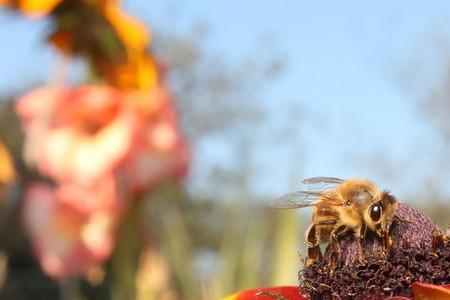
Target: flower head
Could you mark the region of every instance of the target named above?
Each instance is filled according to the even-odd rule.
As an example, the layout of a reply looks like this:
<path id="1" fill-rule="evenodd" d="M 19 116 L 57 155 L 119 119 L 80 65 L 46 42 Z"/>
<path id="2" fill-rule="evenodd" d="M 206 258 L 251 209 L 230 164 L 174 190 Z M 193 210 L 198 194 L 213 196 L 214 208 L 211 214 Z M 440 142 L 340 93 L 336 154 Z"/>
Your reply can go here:
<path id="1" fill-rule="evenodd" d="M 442 285 L 450 283 L 450 243 L 448 239 L 433 221 L 416 210 L 404 204 L 399 204 L 396 214 L 399 219 L 392 226 L 389 234 L 393 239 L 393 245 L 386 254 L 383 250 L 383 245 L 381 239 L 374 235 L 368 234 L 362 244 L 352 236 L 348 236 L 338 241 L 339 255 L 338 262 L 334 261 L 336 257 L 333 252 L 336 247 L 329 246 L 323 258 L 300 272 L 300 279 L 302 291 L 311 299 L 331 299 L 335 297 L 361 299 L 379 299 L 390 296 L 401 296 L 410 297 L 414 294 L 410 284 L 418 282 Z"/>

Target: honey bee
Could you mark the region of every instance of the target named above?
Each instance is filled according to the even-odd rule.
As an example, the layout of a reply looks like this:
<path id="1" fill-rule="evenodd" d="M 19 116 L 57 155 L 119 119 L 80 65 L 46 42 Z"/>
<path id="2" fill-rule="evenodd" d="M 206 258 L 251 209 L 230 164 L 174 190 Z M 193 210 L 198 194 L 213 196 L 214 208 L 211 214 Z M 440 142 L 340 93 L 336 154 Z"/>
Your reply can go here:
<path id="1" fill-rule="evenodd" d="M 306 240 L 308 251 L 307 265 L 311 264 L 322 256 L 319 244 L 334 241 L 347 234 L 352 234 L 362 242 L 368 229 L 373 232 L 382 240 L 385 250 L 389 247 L 392 242 L 388 234 L 391 225 L 395 218 L 395 211 L 397 207 L 397 202 L 394 196 L 390 195 L 388 191 L 382 191 L 375 185 L 369 181 L 361 179 L 352 179 L 346 180 L 330 177 L 313 177 L 302 181 L 310 189 L 306 191 L 298 191 L 287 194 L 275 200 L 271 205 L 276 208 L 296 208 L 313 207 L 311 222 L 306 232 Z M 335 241 L 332 246 L 338 247 Z M 338 252 L 339 248 L 334 250 Z"/>

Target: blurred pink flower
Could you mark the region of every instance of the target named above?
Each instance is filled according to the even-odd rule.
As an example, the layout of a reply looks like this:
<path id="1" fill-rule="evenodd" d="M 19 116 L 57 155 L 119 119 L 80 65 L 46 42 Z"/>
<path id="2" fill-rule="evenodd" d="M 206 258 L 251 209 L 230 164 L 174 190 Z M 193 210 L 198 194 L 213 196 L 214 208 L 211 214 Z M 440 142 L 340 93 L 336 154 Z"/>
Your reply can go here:
<path id="1" fill-rule="evenodd" d="M 34 163 L 40 172 L 58 181 L 71 181 L 88 185 L 106 174 L 120 170 L 125 171 L 125 178 L 133 191 L 138 191 L 151 187 L 162 178 L 169 177 L 180 178 L 185 175 L 189 161 L 189 153 L 187 144 L 179 132 L 175 111 L 164 88 L 155 88 L 151 91 L 125 92 L 107 86 L 86 86 L 77 88 L 51 87 L 42 87 L 28 93 L 17 102 L 16 110 L 22 119 L 26 138 L 25 156 L 29 162 Z"/>
<path id="2" fill-rule="evenodd" d="M 101 86 L 85 86 L 76 88 L 54 87 L 43 87 L 32 91 L 17 101 L 16 110 L 22 121 L 26 139 L 25 155 L 28 161 L 36 166 L 39 171 L 57 182 L 57 189 L 41 184 L 32 185 L 28 190 L 25 198 L 23 216 L 26 227 L 31 237 L 36 254 L 44 270 L 53 277 L 62 278 L 75 273 L 87 273 L 90 268 L 98 266 L 108 258 L 114 245 L 114 232 L 127 205 L 120 200 L 130 200 L 130 192 L 140 192 L 153 186 L 165 178 L 179 179 L 185 175 L 189 161 L 188 147 L 179 130 L 175 111 L 164 88 L 156 88 L 151 91 L 124 92 L 111 87 Z M 121 183 L 119 195 L 116 182 Z"/>
<path id="3" fill-rule="evenodd" d="M 26 137 L 26 158 L 31 162 L 35 163 L 40 172 L 57 180 L 69 180 L 86 183 L 94 181 L 112 170 L 125 159 L 130 150 L 136 135 L 137 121 L 135 112 L 124 103 L 122 93 L 112 88 L 92 86 L 87 86 L 73 89 L 58 87 L 45 87 L 32 91 L 20 99 L 17 103 L 16 109 L 19 115 L 23 120 Z"/>
<path id="4" fill-rule="evenodd" d="M 55 189 L 45 184 L 34 184 L 29 186 L 24 200 L 23 217 L 25 227 L 31 238 L 35 252 L 42 267 L 50 276 L 61 279 L 73 274 L 84 274 L 103 263 L 111 254 L 115 242 L 114 238 L 116 227 L 124 207 L 116 196 L 116 187 L 111 176 L 89 188 L 64 184 Z"/>

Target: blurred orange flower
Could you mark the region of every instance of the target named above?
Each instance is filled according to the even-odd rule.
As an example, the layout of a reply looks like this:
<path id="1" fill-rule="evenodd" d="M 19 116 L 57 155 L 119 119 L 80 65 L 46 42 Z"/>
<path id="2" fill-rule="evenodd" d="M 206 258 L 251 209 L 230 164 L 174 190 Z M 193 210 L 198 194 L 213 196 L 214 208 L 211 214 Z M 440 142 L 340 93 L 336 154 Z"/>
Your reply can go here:
<path id="1" fill-rule="evenodd" d="M 73 274 L 85 274 L 105 261 L 110 255 L 115 242 L 114 237 L 115 229 L 123 207 L 116 196 L 115 185 L 110 177 L 90 187 L 63 185 L 56 189 L 44 184 L 36 184 L 29 186 L 24 201 L 23 217 L 25 226 L 31 238 L 35 252 L 43 269 L 51 276 L 55 278 L 64 278 Z"/>
<path id="2" fill-rule="evenodd" d="M 119 1 L 110 0 L 96 1 L 84 1 L 64 2 L 52 15 L 55 20 L 55 29 L 49 38 L 51 43 L 64 54 L 70 56 L 79 55 L 88 60 L 96 76 L 115 87 L 125 90 L 150 89 L 156 86 L 158 82 L 158 73 L 156 64 L 149 53 L 150 35 L 145 25 L 125 12 L 120 5 Z"/>
<path id="3" fill-rule="evenodd" d="M 158 73 L 156 64 L 149 53 L 150 34 L 145 25 L 135 18 L 129 15 L 122 9 L 120 1 L 116 0 L 81 0 L 73 1 L 51 0 L 0 0 L 0 4 L 6 4 L 17 9 L 30 16 L 42 16 L 50 14 L 55 24 L 53 33 L 49 37 L 49 41 L 64 54 L 70 56 L 79 55 L 88 60 L 94 72 L 100 79 L 104 79 L 107 83 L 123 90 L 150 89 L 156 86 L 158 82 Z"/>
<path id="4" fill-rule="evenodd" d="M 6 184 L 14 180 L 15 176 L 16 176 L 14 167 L 11 156 L 5 145 L 0 141 L 0 184 Z"/>
<path id="5" fill-rule="evenodd" d="M 20 10 L 24 13 L 30 16 L 35 17 L 41 17 L 46 15 L 51 12 L 54 7 L 63 0 L 0 0 L 0 4 L 7 4 Z"/>

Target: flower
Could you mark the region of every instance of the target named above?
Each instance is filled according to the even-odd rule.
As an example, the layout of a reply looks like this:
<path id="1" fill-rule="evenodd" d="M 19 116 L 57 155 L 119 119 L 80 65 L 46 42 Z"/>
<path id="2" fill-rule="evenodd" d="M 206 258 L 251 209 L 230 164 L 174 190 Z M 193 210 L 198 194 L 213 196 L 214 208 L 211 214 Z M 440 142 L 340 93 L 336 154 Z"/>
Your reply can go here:
<path id="1" fill-rule="evenodd" d="M 91 187 L 72 186 L 64 184 L 57 188 L 54 188 L 44 184 L 34 184 L 28 187 L 24 201 L 23 216 L 25 227 L 31 238 L 34 250 L 43 269 L 46 273 L 55 278 L 61 279 L 73 274 L 85 274 L 105 261 L 110 255 L 115 242 L 114 235 L 116 227 L 124 207 L 116 195 L 116 187 L 111 177 L 101 182 L 97 182 Z"/>

